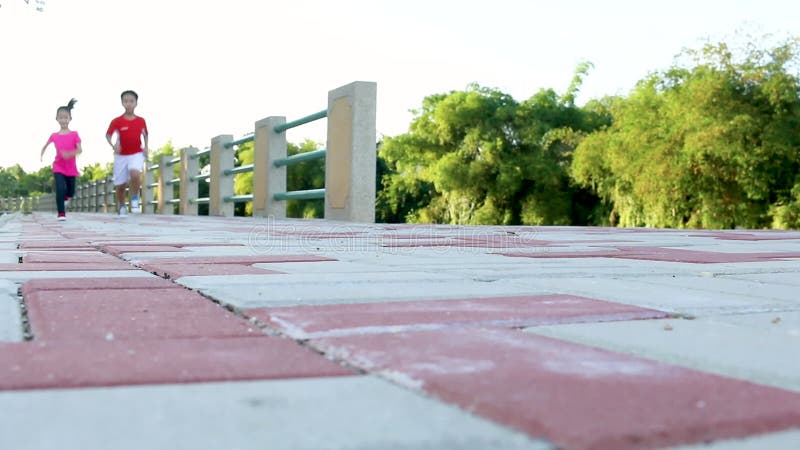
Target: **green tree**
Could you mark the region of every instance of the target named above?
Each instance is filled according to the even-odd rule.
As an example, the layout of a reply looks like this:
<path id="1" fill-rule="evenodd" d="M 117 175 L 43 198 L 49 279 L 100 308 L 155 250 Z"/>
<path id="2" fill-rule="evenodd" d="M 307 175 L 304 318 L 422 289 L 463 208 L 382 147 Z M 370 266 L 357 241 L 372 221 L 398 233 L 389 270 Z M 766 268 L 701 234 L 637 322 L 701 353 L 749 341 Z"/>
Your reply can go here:
<path id="1" fill-rule="evenodd" d="M 104 164 L 96 163 L 85 166 L 80 170 L 80 175 L 78 181 L 80 184 L 100 181 L 108 178 L 113 175 L 113 162 L 108 162 Z"/>
<path id="2" fill-rule="evenodd" d="M 21 197 L 32 196 L 52 192 L 54 187 L 53 177 L 51 168 L 47 166 L 40 169 L 36 172 L 30 174 L 26 173 L 19 164 L 6 168 L 0 168 L 0 197 Z"/>
<path id="3" fill-rule="evenodd" d="M 474 224 L 567 224 L 586 220 L 596 198 L 571 184 L 568 171 L 573 149 L 586 133 L 610 120 L 597 112 L 576 107 L 573 100 L 583 76 L 590 66 L 582 63 L 566 96 L 560 97 L 552 90 L 542 90 L 521 104 L 502 92 L 472 84 L 466 90 L 434 95 L 425 98 L 410 127 L 409 133 L 385 139 L 380 148 L 379 157 L 386 167 L 377 201 L 378 220 L 435 223 Z"/>
<path id="4" fill-rule="evenodd" d="M 771 50 L 760 50 L 751 44 L 741 54 L 733 52 L 726 44 L 707 45 L 698 51 L 686 51 L 683 57 L 689 64 L 677 62 L 669 70 L 651 75 L 637 84 L 629 97 L 612 99 L 607 102 L 615 120 L 611 126 L 586 138 L 578 145 L 571 170 L 573 177 L 581 186 L 591 189 L 613 207 L 610 221 L 629 226 L 727 228 L 737 227 L 758 228 L 774 225 L 777 203 L 789 205 L 800 165 L 798 130 L 800 123 L 800 102 L 797 77 L 789 71 L 797 62 L 797 41 L 791 40 Z"/>

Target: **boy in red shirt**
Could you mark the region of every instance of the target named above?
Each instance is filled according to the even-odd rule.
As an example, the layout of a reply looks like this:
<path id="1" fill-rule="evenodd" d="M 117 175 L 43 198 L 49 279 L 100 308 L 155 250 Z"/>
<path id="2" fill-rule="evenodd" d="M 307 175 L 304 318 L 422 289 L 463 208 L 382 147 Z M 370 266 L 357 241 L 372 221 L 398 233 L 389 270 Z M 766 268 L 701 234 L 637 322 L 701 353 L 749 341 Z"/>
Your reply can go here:
<path id="1" fill-rule="evenodd" d="M 114 151 L 113 179 L 116 191 L 117 204 L 119 205 L 119 215 L 124 218 L 127 214 L 127 209 L 125 205 L 125 189 L 130 181 L 130 204 L 132 213 L 140 213 L 141 209 L 139 193 L 141 180 L 141 172 L 148 153 L 148 131 L 144 118 L 135 115 L 134 111 L 138 103 L 138 94 L 130 89 L 121 93 L 121 102 L 125 110 L 124 114 L 112 120 L 107 131 L 106 138 Z M 112 140 L 115 133 L 118 137 L 116 143 Z"/>

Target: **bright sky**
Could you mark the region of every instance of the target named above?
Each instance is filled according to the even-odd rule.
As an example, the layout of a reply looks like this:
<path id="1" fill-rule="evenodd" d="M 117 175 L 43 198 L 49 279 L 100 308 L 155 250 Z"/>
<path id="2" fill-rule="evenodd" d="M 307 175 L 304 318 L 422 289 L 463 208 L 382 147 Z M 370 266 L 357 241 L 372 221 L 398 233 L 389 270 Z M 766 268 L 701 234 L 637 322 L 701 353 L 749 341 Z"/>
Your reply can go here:
<path id="1" fill-rule="evenodd" d="M 1 167 L 19 163 L 29 173 L 51 163 L 54 154 L 51 146 L 42 163 L 38 153 L 51 132 L 57 131 L 56 108 L 75 96 L 78 100 L 70 127 L 82 136 L 84 152 L 78 165 L 110 162 L 113 154 L 103 138 L 109 121 L 123 112 L 118 94 L 131 88 L 141 95 L 136 113 L 148 120 L 151 150 L 171 141 L 175 147 L 207 147 L 213 135 L 232 134 L 236 138 L 253 131 L 254 121 L 270 116 L 286 116 L 290 121 L 327 108 L 327 91 L 357 80 L 378 82 L 377 137 L 406 133 L 414 110 L 427 95 L 465 89 L 471 81 L 500 90 L 521 101 L 545 87 L 564 93 L 580 60 L 595 64 L 584 83 L 578 104 L 604 95 L 625 94 L 649 72 L 667 68 L 683 47 L 699 48 L 706 39 L 727 40 L 743 30 L 751 35 L 800 36 L 800 2 L 773 0 L 690 0 L 653 1 L 633 0 L 491 0 L 293 0 L 278 2 L 259 0 L 202 1 L 198 0 L 46 0 L 43 12 L 36 12 L 35 0 L 0 0 L 0 103 Z M 324 144 L 324 122 L 289 130 L 290 143 L 308 138 Z"/>

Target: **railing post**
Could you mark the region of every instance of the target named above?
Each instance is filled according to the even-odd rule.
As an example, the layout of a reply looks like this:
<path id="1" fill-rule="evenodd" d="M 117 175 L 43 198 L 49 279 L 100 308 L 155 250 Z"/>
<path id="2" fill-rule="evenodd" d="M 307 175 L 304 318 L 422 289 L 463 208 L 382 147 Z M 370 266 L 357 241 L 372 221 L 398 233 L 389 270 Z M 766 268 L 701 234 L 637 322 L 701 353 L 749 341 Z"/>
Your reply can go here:
<path id="1" fill-rule="evenodd" d="M 172 158 L 172 155 L 162 155 L 159 159 L 158 163 L 159 167 L 158 174 L 158 198 L 157 213 L 171 215 L 174 213 L 174 207 L 169 201 L 173 199 L 174 194 L 173 185 L 168 183 L 172 178 L 173 170 L 169 163 Z"/>
<path id="2" fill-rule="evenodd" d="M 148 207 L 152 207 L 151 203 L 154 199 L 155 191 L 150 187 L 155 181 L 155 177 L 154 170 L 149 166 L 153 165 L 145 161 L 142 177 L 141 190 L 141 205 L 140 205 L 142 213 L 146 213 Z M 159 191 L 159 199 L 161 196 L 161 191 Z M 162 211 L 158 210 L 156 211 L 160 213 Z"/>
<path id="3" fill-rule="evenodd" d="M 234 176 L 224 176 L 224 171 L 234 168 L 234 155 L 233 150 L 224 148 L 225 144 L 233 141 L 233 135 L 222 135 L 212 138 L 210 154 L 210 169 L 209 216 L 233 216 L 234 212 L 234 204 L 224 202 L 224 197 L 233 195 L 234 189 Z"/>
<path id="4" fill-rule="evenodd" d="M 198 180 L 192 180 L 191 178 L 199 174 L 199 159 L 193 157 L 199 150 L 193 147 L 190 147 L 181 149 L 180 177 L 179 194 L 180 197 L 179 210 L 180 215 L 198 215 L 198 205 L 194 202 L 198 197 L 199 193 Z"/>
<path id="5" fill-rule="evenodd" d="M 328 120 L 325 187 L 325 219 L 355 222 L 374 222 L 375 212 L 376 180 L 376 109 L 377 87 L 376 82 L 354 82 L 330 91 L 328 97 Z"/>
<path id="6" fill-rule="evenodd" d="M 88 186 L 85 184 L 81 184 L 77 190 L 80 192 L 79 201 L 79 208 L 78 210 L 82 212 L 87 212 L 89 203 Z"/>
<path id="7" fill-rule="evenodd" d="M 103 188 L 104 196 L 103 194 L 104 213 L 109 213 L 114 211 L 112 207 L 115 203 L 113 180 L 110 176 L 103 180 Z"/>
<path id="8" fill-rule="evenodd" d="M 97 212 L 98 192 L 98 183 L 94 182 L 89 182 L 90 192 L 89 207 L 88 212 Z"/>
<path id="9" fill-rule="evenodd" d="M 273 127 L 287 123 L 284 116 L 273 116 L 255 122 L 254 145 L 253 193 L 253 217 L 263 217 L 286 218 L 286 202 L 273 200 L 273 194 L 286 191 L 286 166 L 275 167 L 273 161 L 287 157 L 287 140 L 285 132 L 276 133 Z"/>
<path id="10" fill-rule="evenodd" d="M 95 213 L 102 212 L 104 208 L 104 198 L 103 200 L 105 188 L 104 184 L 102 180 L 97 180 L 95 183 L 95 190 L 96 194 L 94 211 Z"/>

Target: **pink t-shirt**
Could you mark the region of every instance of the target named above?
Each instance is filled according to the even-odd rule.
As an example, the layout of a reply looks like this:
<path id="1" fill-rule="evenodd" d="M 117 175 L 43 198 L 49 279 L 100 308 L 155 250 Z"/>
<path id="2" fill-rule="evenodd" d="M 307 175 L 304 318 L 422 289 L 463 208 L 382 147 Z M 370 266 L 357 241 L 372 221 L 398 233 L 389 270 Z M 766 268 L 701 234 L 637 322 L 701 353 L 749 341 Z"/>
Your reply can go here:
<path id="1" fill-rule="evenodd" d="M 71 131 L 67 134 L 53 133 L 48 140 L 48 144 L 52 142 L 56 149 L 56 155 L 53 164 L 53 172 L 62 174 L 66 176 L 79 176 L 75 156 L 66 159 L 62 156 L 64 151 L 76 151 L 78 143 L 82 142 L 76 131 Z"/>

